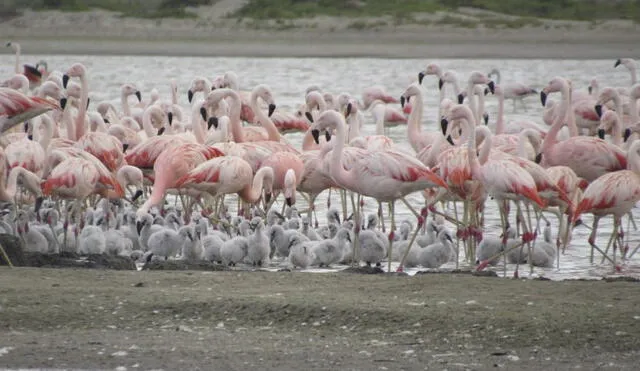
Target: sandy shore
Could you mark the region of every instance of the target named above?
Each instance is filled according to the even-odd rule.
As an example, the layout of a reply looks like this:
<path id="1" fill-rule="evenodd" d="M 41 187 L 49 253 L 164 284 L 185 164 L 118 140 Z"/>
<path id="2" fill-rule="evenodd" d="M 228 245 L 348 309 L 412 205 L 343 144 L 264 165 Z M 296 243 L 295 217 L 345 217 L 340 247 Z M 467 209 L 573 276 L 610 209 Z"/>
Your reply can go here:
<path id="1" fill-rule="evenodd" d="M 640 319 L 638 312 L 637 282 L 570 281 L 558 282 L 475 277 L 468 274 L 429 274 L 409 277 L 339 273 L 321 273 L 116 271 L 93 269 L 0 268 L 0 368 L 132 369 L 309 370 L 490 370 L 494 369 L 517 370 L 636 370 L 640 356 Z"/>
<path id="2" fill-rule="evenodd" d="M 21 42 L 24 54 L 82 54 L 127 55 L 299 57 L 335 57 L 440 58 L 550 58 L 573 59 L 606 59 L 622 57 L 640 57 L 640 36 L 636 25 L 626 22 L 611 22 L 595 25 L 583 22 L 547 23 L 543 26 L 514 29 L 471 28 L 457 28 L 446 25 L 399 25 L 368 26 L 364 29 L 354 29 L 352 19 L 319 18 L 302 22 L 282 24 L 240 22 L 205 13 L 199 19 L 173 20 L 145 20 L 119 17 L 113 13 L 102 11 L 81 13 L 39 12 L 26 12 L 23 16 L 0 23 L 0 34 L 7 39 Z M 10 53 L 9 49 L 0 49 L 1 53 Z"/>

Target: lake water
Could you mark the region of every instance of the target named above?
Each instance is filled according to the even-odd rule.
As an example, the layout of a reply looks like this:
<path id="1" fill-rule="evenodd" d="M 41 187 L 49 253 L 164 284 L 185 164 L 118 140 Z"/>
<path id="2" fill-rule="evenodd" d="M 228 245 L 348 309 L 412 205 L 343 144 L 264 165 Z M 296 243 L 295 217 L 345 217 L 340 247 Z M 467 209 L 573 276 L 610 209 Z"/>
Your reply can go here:
<path id="1" fill-rule="evenodd" d="M 88 68 L 91 102 L 109 101 L 119 105 L 120 84 L 135 83 L 145 96 L 155 87 L 163 98 L 169 98 L 170 79 L 174 79 L 178 82 L 180 103 L 187 109 L 187 90 L 192 79 L 197 76 L 213 77 L 231 69 L 239 75 L 241 88 L 248 90 L 259 83 L 271 86 L 278 108 L 294 110 L 303 100 L 305 89 L 313 83 L 334 94 L 348 92 L 359 97 L 364 88 L 374 85 L 383 85 L 391 95 L 399 97 L 404 90 L 429 63 L 438 63 L 442 68 L 456 71 L 464 88 L 468 74 L 475 70 L 487 73 L 494 68 L 501 70 L 502 82 L 515 81 L 523 82 L 540 89 L 553 77 L 560 76 L 571 79 L 575 89 L 586 90 L 590 79 L 597 78 L 601 86 L 629 86 L 629 73 L 621 67 L 613 68 L 614 60 L 500 60 L 448 59 L 439 60 L 344 58 L 221 58 L 112 56 L 60 56 L 24 55 L 21 62 L 34 64 L 41 59 L 47 60 L 50 69 L 65 70 L 73 63 L 82 62 Z M 587 240 L 589 230 L 582 226 L 574 229 L 572 244 L 560 258 L 560 269 L 535 268 L 535 274 L 555 279 L 601 277 L 612 272 L 611 264 L 599 264 L 600 258 L 596 256 L 597 264 L 590 264 Z M 438 95 L 436 78 L 428 75 L 423 83 L 425 107 L 423 130 L 438 130 L 436 123 Z M 506 119 L 527 118 L 541 123 L 542 108 L 537 97 L 533 96 L 527 99 L 528 111 L 513 114 L 511 102 L 505 102 Z M 485 220 L 485 235 L 500 235 L 499 217 L 494 203 L 490 201 Z M 405 126 L 390 128 L 388 135 L 401 147 L 413 153 L 408 143 Z M 0 54 L 0 76 L 9 77 L 13 71 L 14 56 Z M 640 275 L 639 254 L 623 265 L 623 275 Z M 610 218 L 600 222 L 599 246 L 605 246 L 612 226 Z M 397 206 L 397 222 L 407 219 L 416 220 L 400 202 Z M 493 124 L 497 107 L 497 99 L 488 96 L 486 106 Z M 326 193 L 320 197 L 316 206 L 322 222 L 326 203 Z M 422 195 L 414 194 L 407 198 L 411 204 L 420 207 L 423 203 Z M 629 246 L 632 251 L 638 243 L 638 232 L 630 230 Z M 376 133 L 370 116 L 363 130 L 365 135 Z M 294 145 L 300 145 L 303 134 L 294 134 L 286 136 Z M 367 200 L 365 207 L 367 212 L 374 212 L 378 205 L 372 200 Z M 582 219 L 590 226 L 592 217 L 585 215 Z M 299 209 L 305 208 L 304 199 L 299 197 Z M 555 218 L 549 214 L 549 219 L 555 224 Z M 334 206 L 340 201 L 334 197 Z M 453 262 L 444 267 L 454 267 Z M 524 266 L 521 272 L 529 272 Z"/>

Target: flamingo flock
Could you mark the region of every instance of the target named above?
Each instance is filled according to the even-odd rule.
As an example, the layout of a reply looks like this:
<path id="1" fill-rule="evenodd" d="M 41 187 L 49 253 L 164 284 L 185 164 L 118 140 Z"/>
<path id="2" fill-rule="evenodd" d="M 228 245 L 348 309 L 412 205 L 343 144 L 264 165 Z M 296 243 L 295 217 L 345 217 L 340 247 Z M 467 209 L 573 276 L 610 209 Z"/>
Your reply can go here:
<path id="1" fill-rule="evenodd" d="M 500 83 L 500 73 L 475 71 L 464 78 L 434 63 L 415 70 L 416 79 L 403 90 L 389 94 L 383 86 L 367 87 L 360 98 L 347 92 L 334 95 L 314 85 L 307 88 L 296 113 L 278 107 L 278 94 L 263 82 L 246 91 L 240 88 L 241 77 L 231 70 L 212 78 L 195 75 L 188 87 L 170 81 L 170 95 L 165 98 L 155 88 L 146 98 L 133 81 L 120 86 L 120 107 L 108 102 L 90 102 L 91 70 L 79 62 L 51 72 L 45 62 L 21 68 L 19 43 L 6 44 L 16 52 L 15 72 L 0 88 L 0 200 L 6 203 L 0 222 L 3 232 L 20 236 L 26 251 L 48 254 L 114 254 L 140 261 L 163 259 L 205 260 L 226 265 L 267 266 L 281 262 L 294 268 L 325 267 L 341 264 L 377 266 L 402 271 L 406 267 L 438 268 L 450 262 L 473 265 L 479 270 L 502 263 L 530 266 L 557 266 L 584 214 L 594 215 L 589 240 L 592 262 L 596 251 L 618 271 L 631 256 L 622 221 L 640 199 L 640 123 L 637 102 L 640 92 L 635 75 L 636 61 L 623 58 L 613 64 L 627 68 L 632 76 L 629 86 L 604 86 L 595 80 L 583 88 L 560 76 L 548 81 L 538 94 L 546 112 L 537 121 L 509 120 L 504 111 L 504 99 L 522 100 L 539 92 L 522 83 Z M 486 236 L 485 213 L 495 203 L 500 213 L 501 237 Z M 433 75 L 439 99 L 436 117 L 425 118 L 424 95 L 433 93 L 429 87 Z M 614 227 L 606 247 L 596 242 L 599 219 L 612 215 Z M 411 151 L 388 138 L 388 129 L 402 125 Z M 323 193 L 329 193 L 325 224 L 318 221 L 316 199 Z M 395 209 L 399 202 L 414 215 L 397 223 Z M 484 100 L 498 99 L 498 116 L 489 118 Z M 291 144 L 286 134 L 299 132 L 304 136 L 300 148 Z M 365 213 L 364 201 L 378 204 L 378 213 Z M 362 125 L 375 125 L 375 135 L 362 135 Z M 423 130 L 425 119 L 437 122 L 438 130 Z M 178 103 L 179 94 L 187 94 L 187 108 Z M 423 202 L 409 201 L 408 195 L 421 195 Z M 549 221 L 548 214 L 557 216 L 557 229 Z M 555 103 L 547 98 L 556 92 L 560 99 Z M 450 84 L 454 94 L 445 94 Z"/>

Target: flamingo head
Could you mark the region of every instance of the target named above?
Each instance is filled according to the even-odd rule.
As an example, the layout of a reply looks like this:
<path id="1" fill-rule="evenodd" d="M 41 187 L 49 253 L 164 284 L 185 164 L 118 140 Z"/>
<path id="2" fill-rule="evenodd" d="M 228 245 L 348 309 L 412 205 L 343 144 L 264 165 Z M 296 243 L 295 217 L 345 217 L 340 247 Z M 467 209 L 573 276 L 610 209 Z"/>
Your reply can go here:
<path id="1" fill-rule="evenodd" d="M 404 107 L 405 102 L 409 102 L 410 98 L 414 96 L 419 96 L 419 98 L 422 94 L 422 92 L 420 86 L 418 83 L 411 83 L 413 84 L 409 85 L 403 93 L 400 98 L 401 106 Z"/>
<path id="2" fill-rule="evenodd" d="M 355 99 L 350 99 L 346 105 L 345 110 L 344 117 L 348 117 L 352 115 L 356 115 L 358 111 L 358 107 L 357 102 Z"/>
<path id="3" fill-rule="evenodd" d="M 425 70 L 420 72 L 418 75 L 418 81 L 421 85 L 423 80 L 426 75 L 434 75 L 438 76 L 442 75 L 442 71 L 440 67 L 437 64 L 431 63 L 429 64 L 428 64 Z"/>
<path id="4" fill-rule="evenodd" d="M 340 93 L 336 98 L 336 103 L 340 110 L 341 110 L 345 109 L 346 105 L 351 102 L 355 101 L 357 107 L 357 100 L 350 95 L 349 93 L 343 92 L 344 93 Z"/>
<path id="5" fill-rule="evenodd" d="M 86 74 L 86 68 L 83 64 L 79 63 L 76 63 L 71 66 L 63 76 L 63 87 L 66 88 L 68 82 L 71 77 L 77 77 L 81 78 L 85 76 Z"/>
<path id="6" fill-rule="evenodd" d="M 276 108 L 275 102 L 270 88 L 267 85 L 261 84 L 256 86 L 252 92 L 252 98 L 251 96 L 252 101 L 255 99 L 260 98 L 267 104 L 269 109 L 268 114 L 269 118 L 272 115 Z"/>
<path id="7" fill-rule="evenodd" d="M 452 121 L 464 119 L 469 122 L 473 122 L 473 115 L 469 107 L 465 105 L 460 104 L 452 106 L 447 116 L 447 121 Z"/>
<path id="8" fill-rule="evenodd" d="M 239 101 L 240 101 L 240 97 L 236 92 L 231 89 L 227 88 L 222 88 L 220 89 L 216 89 L 209 92 L 205 101 L 205 107 L 217 107 L 222 100 L 227 97 L 233 97 Z"/>
<path id="9" fill-rule="evenodd" d="M 314 109 L 322 110 L 326 106 L 326 102 L 324 96 L 318 91 L 310 91 L 305 97 L 306 111 L 310 111 Z"/>
<path id="10" fill-rule="evenodd" d="M 311 132 L 314 139 L 317 144 L 319 144 L 319 138 L 320 132 L 325 132 L 329 133 L 331 129 L 334 129 L 340 127 L 344 128 L 346 125 L 343 115 L 340 114 L 336 111 L 330 110 L 322 113 L 315 121 L 311 127 Z"/>
<path id="11" fill-rule="evenodd" d="M 600 124 L 597 133 L 599 138 L 604 139 L 606 132 L 611 130 L 615 123 L 619 121 L 618 116 L 615 111 L 610 110 L 602 114 L 601 107 L 599 113 L 601 115 L 600 120 Z"/>
<path id="12" fill-rule="evenodd" d="M 630 58 L 619 58 L 621 59 L 617 59 L 614 65 L 614 68 L 619 67 L 617 66 L 622 65 L 631 70 L 636 68 L 636 62 L 634 59 Z"/>
<path id="13" fill-rule="evenodd" d="M 617 90 L 617 89 L 610 87 L 606 87 L 599 93 L 598 98 L 596 105 L 602 105 L 612 100 L 616 100 L 620 98 L 620 96 Z"/>
<path id="14" fill-rule="evenodd" d="M 139 102 L 141 101 L 141 93 L 134 84 L 123 84 L 121 87 L 121 95 L 126 98 L 131 95 L 135 95 Z"/>
<path id="15" fill-rule="evenodd" d="M 470 84 L 477 85 L 483 85 L 481 84 L 487 85 L 492 93 L 494 93 L 495 87 L 495 83 L 491 80 L 484 74 L 478 71 L 475 71 L 471 73 L 471 74 L 468 81 Z"/>
<path id="16" fill-rule="evenodd" d="M 541 102 L 544 107 L 546 105 L 547 95 L 554 92 L 559 92 L 565 90 L 569 90 L 571 85 L 567 79 L 560 77 L 555 77 L 543 88 L 540 94 L 541 98 Z"/>
<path id="17" fill-rule="evenodd" d="M 284 182 L 284 195 L 286 202 L 287 206 L 291 206 L 295 204 L 296 200 L 295 198 L 296 190 L 296 177 L 295 173 L 293 169 L 288 169 L 285 175 Z"/>

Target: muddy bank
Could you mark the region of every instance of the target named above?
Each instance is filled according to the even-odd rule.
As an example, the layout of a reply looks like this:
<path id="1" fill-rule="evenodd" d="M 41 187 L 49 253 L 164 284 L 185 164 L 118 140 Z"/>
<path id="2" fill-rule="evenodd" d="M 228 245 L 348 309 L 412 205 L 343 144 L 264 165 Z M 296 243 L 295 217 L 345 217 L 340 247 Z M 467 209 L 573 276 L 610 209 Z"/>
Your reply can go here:
<path id="1" fill-rule="evenodd" d="M 1 267 L 0 272 L 0 349 L 6 349 L 0 359 L 0 365 L 8 367 L 152 368 L 285 369 L 382 369 L 421 369 L 428 367 L 455 369 L 486 369 L 498 366 L 522 370 L 612 367 L 616 369 L 634 369 L 640 359 L 640 326 L 639 297 L 630 294 L 638 289 L 638 282 L 572 281 L 560 282 L 503 279 L 457 274 L 426 274 L 412 277 L 371 274 L 271 272 L 177 272 L 15 268 Z"/>

